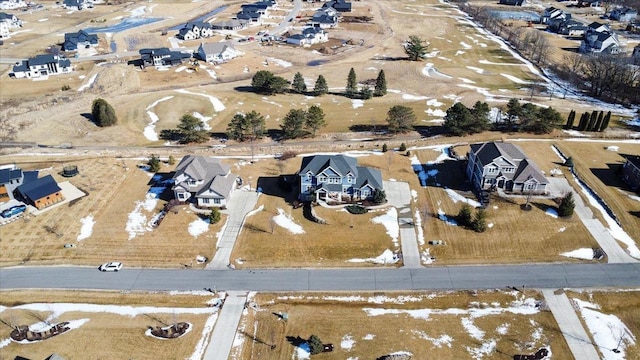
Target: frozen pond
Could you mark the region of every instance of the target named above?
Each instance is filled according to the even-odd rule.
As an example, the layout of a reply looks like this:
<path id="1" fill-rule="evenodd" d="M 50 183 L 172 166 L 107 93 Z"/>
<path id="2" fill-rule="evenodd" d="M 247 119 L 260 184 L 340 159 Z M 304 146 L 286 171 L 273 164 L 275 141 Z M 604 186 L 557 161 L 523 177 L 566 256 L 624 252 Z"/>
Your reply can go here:
<path id="1" fill-rule="evenodd" d="M 115 33 L 127 30 L 159 21 L 164 19 L 163 18 L 131 17 L 124 18 L 120 23 L 115 25 L 107 27 L 98 27 L 85 29 L 86 32 L 91 33 Z"/>
<path id="2" fill-rule="evenodd" d="M 208 13 L 201 16 L 197 18 L 187 21 L 191 23 L 196 22 L 202 22 L 226 9 L 229 6 L 225 5 L 217 8 Z M 186 24 L 180 24 L 167 29 L 170 30 L 179 30 Z"/>
<path id="3" fill-rule="evenodd" d="M 496 16 L 500 19 L 506 19 L 521 20 L 530 21 L 538 23 L 540 22 L 541 16 L 535 12 L 525 11 L 520 11 L 500 10 L 491 11 L 491 14 Z"/>

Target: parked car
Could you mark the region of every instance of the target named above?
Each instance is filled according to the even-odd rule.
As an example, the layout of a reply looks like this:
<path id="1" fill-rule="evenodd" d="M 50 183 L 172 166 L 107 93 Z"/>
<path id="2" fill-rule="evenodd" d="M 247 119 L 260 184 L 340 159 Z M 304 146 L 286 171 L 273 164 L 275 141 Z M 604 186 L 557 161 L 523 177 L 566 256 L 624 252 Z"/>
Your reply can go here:
<path id="1" fill-rule="evenodd" d="M 23 212 L 26 211 L 26 205 L 17 205 L 5 210 L 0 213 L 0 216 L 4 218 L 10 218 Z"/>
<path id="2" fill-rule="evenodd" d="M 66 243 L 65 245 L 64 243 L 64 248 L 75 248 L 76 246 L 75 244 L 71 243 Z"/>
<path id="3" fill-rule="evenodd" d="M 118 262 L 109 262 L 104 264 L 100 265 L 99 270 L 103 272 L 117 272 L 122 269 L 123 265 L 122 263 Z"/>

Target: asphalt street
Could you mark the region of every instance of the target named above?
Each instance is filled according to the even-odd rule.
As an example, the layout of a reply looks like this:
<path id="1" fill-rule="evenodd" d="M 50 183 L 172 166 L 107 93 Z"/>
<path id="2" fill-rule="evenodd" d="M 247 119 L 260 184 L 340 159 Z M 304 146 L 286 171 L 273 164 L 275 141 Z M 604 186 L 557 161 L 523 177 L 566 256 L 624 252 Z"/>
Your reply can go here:
<path id="1" fill-rule="evenodd" d="M 214 287 L 226 291 L 349 291 L 438 290 L 490 289 L 510 287 L 549 288 L 640 287 L 640 263 L 626 264 L 548 264 L 433 267 L 415 269 L 397 268 L 339 269 L 275 269 L 253 270 L 218 270 L 132 269 L 125 268 L 118 273 L 102 273 L 95 268 L 77 267 L 26 267 L 4 268 L 0 270 L 0 289 L 75 289 L 160 291 L 177 290 L 198 290 Z"/>

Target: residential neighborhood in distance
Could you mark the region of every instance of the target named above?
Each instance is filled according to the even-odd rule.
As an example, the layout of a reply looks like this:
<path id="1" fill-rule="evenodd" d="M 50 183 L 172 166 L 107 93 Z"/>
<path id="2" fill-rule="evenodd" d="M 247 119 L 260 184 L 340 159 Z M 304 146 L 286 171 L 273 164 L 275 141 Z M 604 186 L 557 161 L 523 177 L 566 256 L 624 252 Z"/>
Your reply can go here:
<path id="1" fill-rule="evenodd" d="M 441 0 L 282 0 L 202 1 L 0 0 L 0 324 L 0 359 L 140 359 L 249 360 L 596 359 L 611 360 L 640 359 L 640 33 L 637 1 Z"/>

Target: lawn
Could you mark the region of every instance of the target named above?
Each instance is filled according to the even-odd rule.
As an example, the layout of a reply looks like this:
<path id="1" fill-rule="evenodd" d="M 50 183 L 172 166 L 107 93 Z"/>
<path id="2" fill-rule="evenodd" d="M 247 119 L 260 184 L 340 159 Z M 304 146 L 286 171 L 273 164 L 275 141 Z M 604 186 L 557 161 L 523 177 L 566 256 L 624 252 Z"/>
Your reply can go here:
<path id="1" fill-rule="evenodd" d="M 318 359 L 354 358 L 375 359 L 387 354 L 403 351 L 411 353 L 414 359 L 458 359 L 484 356 L 493 359 L 512 359 L 514 354 L 532 354 L 542 347 L 549 347 L 555 359 L 573 359 L 550 311 L 541 311 L 528 305 L 541 298 L 540 294 L 531 291 L 524 295 L 516 292 L 489 291 L 485 292 L 412 293 L 318 294 L 256 294 L 253 300 L 256 310 L 250 309 L 242 318 L 238 337 L 244 341 L 232 350 L 232 360 L 258 359 L 271 360 L 298 359 L 300 350 L 295 346 L 315 334 L 325 343 L 332 343 L 335 351 L 312 356 Z M 279 320 L 278 314 L 287 314 L 288 321 Z"/>

